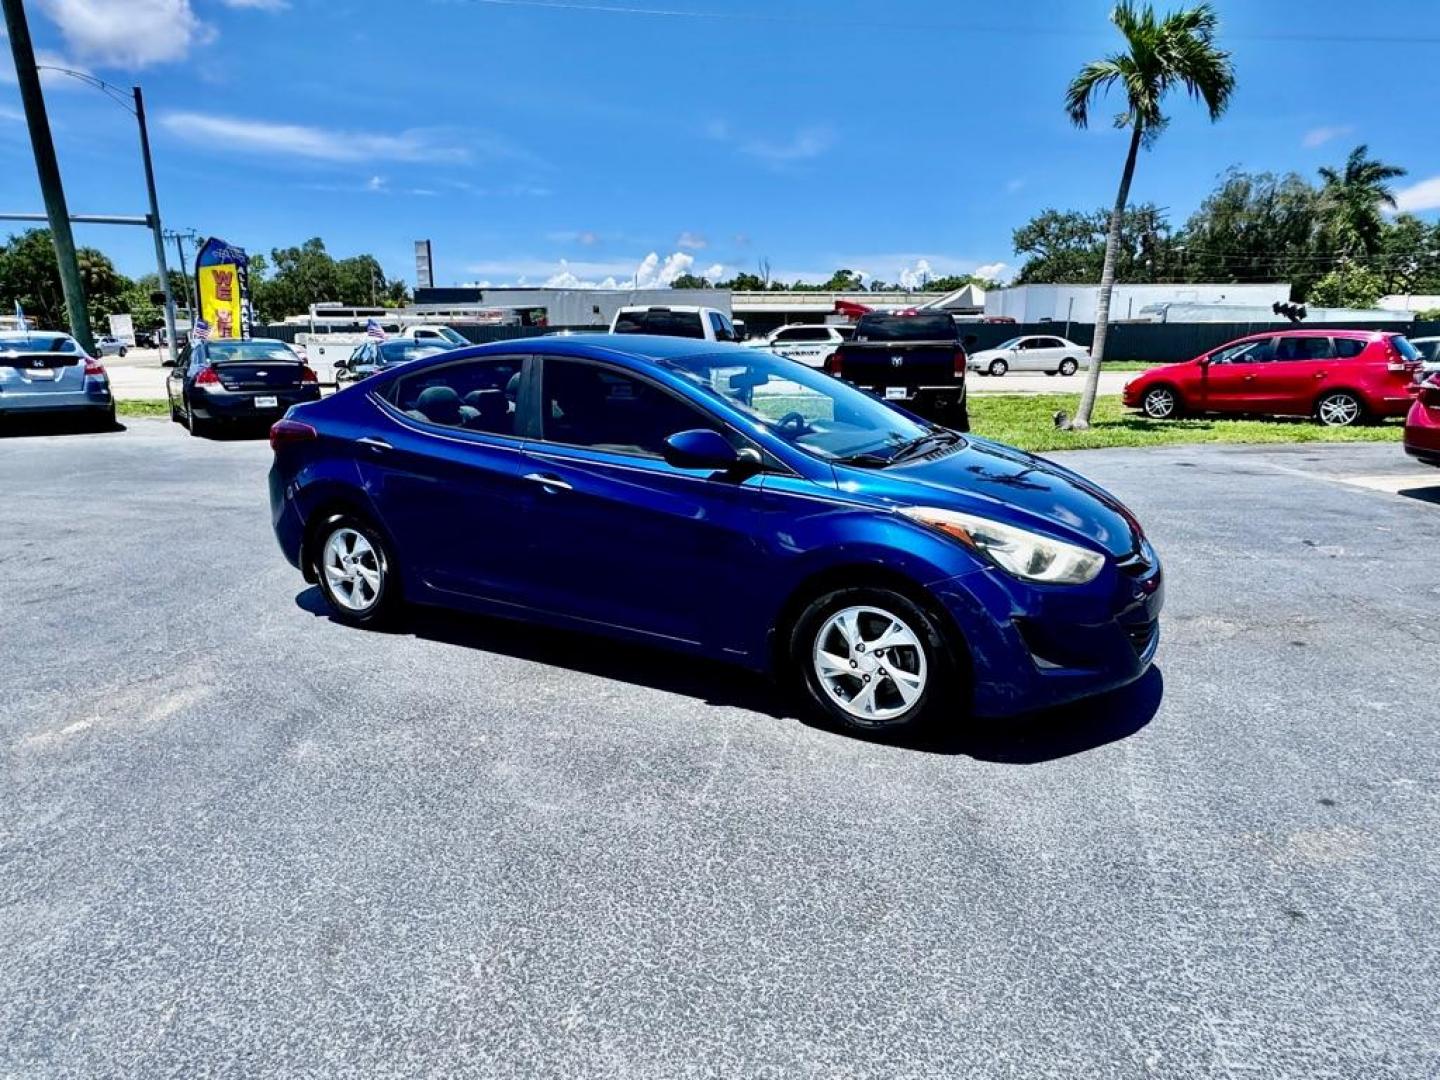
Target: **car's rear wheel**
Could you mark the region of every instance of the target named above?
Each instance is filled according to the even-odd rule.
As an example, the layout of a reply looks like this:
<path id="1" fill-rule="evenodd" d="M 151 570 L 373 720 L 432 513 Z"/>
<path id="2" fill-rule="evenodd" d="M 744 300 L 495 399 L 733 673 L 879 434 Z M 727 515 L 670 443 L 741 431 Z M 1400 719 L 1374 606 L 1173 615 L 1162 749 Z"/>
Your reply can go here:
<path id="1" fill-rule="evenodd" d="M 1168 420 L 1180 415 L 1180 401 L 1176 392 L 1169 386 L 1156 386 L 1146 391 L 1142 399 L 1142 409 L 1147 417 L 1157 420 Z"/>
<path id="2" fill-rule="evenodd" d="M 193 405 L 186 410 L 186 422 L 190 435 L 194 437 L 202 437 L 208 434 L 210 430 L 210 423 L 197 417 Z"/>
<path id="3" fill-rule="evenodd" d="M 1066 358 L 1061 361 L 1059 368 L 1060 375 L 1068 377 L 1074 375 L 1078 369 L 1078 364 L 1073 358 Z"/>
<path id="4" fill-rule="evenodd" d="M 827 720 L 851 730 L 887 734 L 909 733 L 923 728 L 944 710 L 955 714 L 964 707 L 955 697 L 954 661 L 938 621 L 906 595 L 886 588 L 852 588 L 832 591 L 812 601 L 796 622 L 789 653 L 793 670 L 807 703 Z"/>
<path id="5" fill-rule="evenodd" d="M 1331 427 L 1346 427 L 1361 423 L 1365 417 L 1365 409 L 1363 403 L 1356 395 L 1348 391 L 1336 391 L 1324 395 L 1317 402 L 1314 415 L 1321 425 Z"/>
<path id="6" fill-rule="evenodd" d="M 991 361 L 988 366 L 988 374 L 992 376 L 999 377 L 1004 376 L 1008 370 L 1008 364 L 1005 360 L 997 358 Z"/>
<path id="7" fill-rule="evenodd" d="M 340 514 L 328 519 L 316 535 L 313 551 L 319 586 L 335 619 L 358 626 L 380 626 L 392 617 L 399 601 L 399 590 L 394 563 L 384 538 L 372 524 L 356 515 Z"/>

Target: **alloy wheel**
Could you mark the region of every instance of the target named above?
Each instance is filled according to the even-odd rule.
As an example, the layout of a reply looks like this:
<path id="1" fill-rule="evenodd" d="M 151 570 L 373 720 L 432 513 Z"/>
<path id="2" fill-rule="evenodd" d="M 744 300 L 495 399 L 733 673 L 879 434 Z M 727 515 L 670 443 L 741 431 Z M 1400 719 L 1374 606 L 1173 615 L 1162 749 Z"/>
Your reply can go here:
<path id="1" fill-rule="evenodd" d="M 1144 397 L 1144 412 L 1153 419 L 1169 419 L 1175 414 L 1177 402 L 1174 392 L 1164 386 L 1150 390 Z"/>
<path id="2" fill-rule="evenodd" d="M 816 677 L 830 699 L 857 722 L 872 726 L 882 726 L 909 713 L 919 700 L 927 685 L 927 667 L 924 649 L 915 631 L 895 614 L 873 606 L 851 606 L 835 612 L 821 626 L 814 640 L 812 660 Z"/>
<path id="3" fill-rule="evenodd" d="M 1008 363 L 1000 359 L 996 359 L 991 362 L 988 369 L 989 375 L 997 377 L 1004 376 L 1008 370 Z"/>
<path id="4" fill-rule="evenodd" d="M 1067 377 L 1075 374 L 1078 366 L 1073 359 L 1065 358 L 1061 363 L 1059 370 L 1060 374 Z"/>
<path id="5" fill-rule="evenodd" d="M 384 570 L 374 546 L 361 532 L 349 527 L 342 527 L 331 533 L 323 549 L 321 561 L 329 591 L 337 603 L 352 613 L 363 613 L 369 610 L 378 602 L 383 585 Z"/>
<path id="6" fill-rule="evenodd" d="M 1359 420 L 1362 411 L 1359 401 L 1349 394 L 1340 393 L 1330 395 L 1320 401 L 1317 410 L 1319 421 L 1326 426 L 1350 426 Z"/>

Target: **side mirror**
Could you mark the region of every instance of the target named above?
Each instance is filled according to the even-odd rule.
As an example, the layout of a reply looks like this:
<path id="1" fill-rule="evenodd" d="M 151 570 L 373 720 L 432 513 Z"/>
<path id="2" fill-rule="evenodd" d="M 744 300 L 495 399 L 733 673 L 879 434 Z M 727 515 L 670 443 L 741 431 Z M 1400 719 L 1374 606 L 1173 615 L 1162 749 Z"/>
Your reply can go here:
<path id="1" fill-rule="evenodd" d="M 710 429 L 694 429 L 673 434 L 665 440 L 663 457 L 667 463 L 678 468 L 703 469 L 718 471 L 733 469 L 741 460 L 741 456 L 722 435 Z"/>

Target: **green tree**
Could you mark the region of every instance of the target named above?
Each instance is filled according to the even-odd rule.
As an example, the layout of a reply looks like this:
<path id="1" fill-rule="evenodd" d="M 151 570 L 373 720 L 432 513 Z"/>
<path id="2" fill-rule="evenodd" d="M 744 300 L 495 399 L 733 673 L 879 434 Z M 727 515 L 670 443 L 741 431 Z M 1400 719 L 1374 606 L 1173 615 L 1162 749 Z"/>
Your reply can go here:
<path id="1" fill-rule="evenodd" d="M 1303 300 L 1311 283 L 1323 269 L 1318 241 L 1319 191 L 1301 176 L 1293 173 L 1280 177 L 1267 173 L 1252 174 L 1233 168 L 1222 175 L 1219 184 L 1187 221 L 1177 239 L 1174 263 L 1175 277 L 1190 281 L 1253 283 L 1280 280 L 1291 282 L 1297 297 Z"/>
<path id="2" fill-rule="evenodd" d="M 1216 13 L 1207 3 L 1158 17 L 1150 5 L 1139 8 L 1124 0 L 1112 11 L 1111 20 L 1125 39 L 1125 50 L 1086 65 L 1070 84 L 1065 106 L 1072 122 L 1081 129 L 1088 126 L 1092 102 L 1115 86 L 1125 94 L 1126 110 L 1116 117 L 1116 126 L 1131 129 L 1127 155 L 1110 221 L 1101 276 L 1091 363 L 1079 408 L 1069 427 L 1088 429 L 1102 367 L 1122 224 L 1141 142 L 1151 146 L 1168 122 L 1163 111 L 1164 98 L 1178 87 L 1204 102 L 1212 122 L 1218 120 L 1227 107 L 1236 83 L 1230 56 L 1215 45 Z"/>
<path id="3" fill-rule="evenodd" d="M 0 249 L 0 295 L 8 312 L 19 301 L 31 324 L 37 328 L 70 330 L 59 273 L 49 229 L 34 229 L 10 238 Z M 132 286 L 131 282 L 117 271 L 106 255 L 94 248 L 82 247 L 76 251 L 91 321 L 96 333 L 106 333 L 109 313 L 127 311 L 122 298 Z"/>
<path id="4" fill-rule="evenodd" d="M 682 289 L 702 289 L 711 287 L 707 279 L 690 273 L 685 273 L 676 277 L 671 283 L 671 288 Z"/>
<path id="5" fill-rule="evenodd" d="M 1396 202 L 1389 181 L 1406 175 L 1406 170 L 1368 157 L 1368 146 L 1360 145 L 1351 151 L 1342 171 L 1323 166 L 1319 171 L 1323 184 L 1320 197 L 1323 227 L 1334 251 L 1348 255 L 1374 255 L 1379 251 L 1384 227 L 1383 208 L 1395 208 Z"/>
<path id="6" fill-rule="evenodd" d="M 1361 266 L 1344 266 L 1330 271 L 1315 282 L 1311 288 L 1307 303 L 1317 307 L 1372 308 L 1386 291 L 1385 279 L 1374 270 Z"/>
<path id="7" fill-rule="evenodd" d="M 1035 282 L 1077 284 L 1098 282 L 1104 272 L 1110 216 L 1104 209 L 1091 213 L 1047 209 L 1013 232 L 1013 245 L 1017 254 L 1028 256 L 1015 280 L 1021 284 Z M 1162 210 L 1150 204 L 1126 207 L 1121 217 L 1119 242 L 1116 246 L 1114 280 L 1135 283 L 1151 282 L 1165 275 L 1174 261 L 1168 223 Z"/>

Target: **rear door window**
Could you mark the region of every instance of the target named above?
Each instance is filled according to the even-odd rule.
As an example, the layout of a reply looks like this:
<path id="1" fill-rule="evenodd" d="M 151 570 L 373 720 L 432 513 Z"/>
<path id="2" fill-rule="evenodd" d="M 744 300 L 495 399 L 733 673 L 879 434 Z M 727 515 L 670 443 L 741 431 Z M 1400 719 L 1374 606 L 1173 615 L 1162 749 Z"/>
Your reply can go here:
<path id="1" fill-rule="evenodd" d="M 397 378 L 383 394 L 391 404 L 411 419 L 435 425 L 508 436 L 517 435 L 517 407 L 524 357 L 506 356 L 463 361 L 430 368 Z"/>
<path id="2" fill-rule="evenodd" d="M 1390 339 L 1393 346 L 1402 358 L 1407 361 L 1415 361 L 1423 359 L 1418 350 L 1404 337 L 1399 334 Z"/>
<path id="3" fill-rule="evenodd" d="M 1334 343 L 1335 355 L 1342 359 L 1356 358 L 1366 349 L 1366 342 L 1360 339 L 1348 338 L 1335 338 Z"/>
<path id="4" fill-rule="evenodd" d="M 1330 359 L 1335 355 L 1332 339 L 1325 337 L 1307 337 L 1281 337 L 1276 348 L 1275 359 L 1287 361 L 1310 361 Z"/>
<path id="5" fill-rule="evenodd" d="M 698 312 L 680 312 L 664 310 L 651 310 L 634 312 L 623 312 L 618 316 L 615 326 L 615 333 L 651 334 L 704 340 L 705 336 L 704 327 Z"/>

